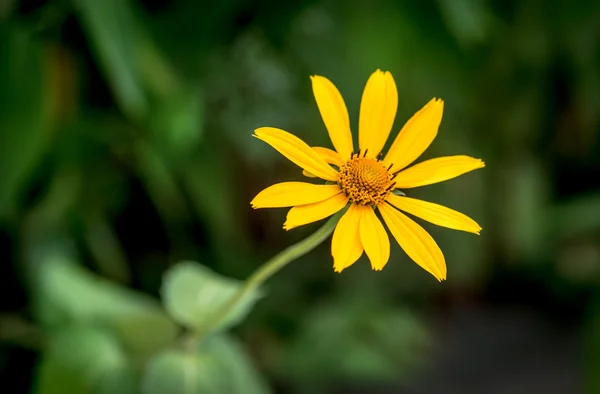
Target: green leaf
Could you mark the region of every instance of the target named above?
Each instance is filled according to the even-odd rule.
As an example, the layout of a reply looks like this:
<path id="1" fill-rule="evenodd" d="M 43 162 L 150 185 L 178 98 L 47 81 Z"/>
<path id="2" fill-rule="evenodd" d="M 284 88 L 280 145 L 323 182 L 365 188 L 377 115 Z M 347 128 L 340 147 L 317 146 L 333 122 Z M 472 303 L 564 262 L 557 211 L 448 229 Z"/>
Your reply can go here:
<path id="1" fill-rule="evenodd" d="M 84 29 L 90 38 L 99 61 L 121 108 L 131 119 L 145 124 L 152 131 L 156 146 L 160 147 L 173 160 L 185 155 L 198 143 L 201 132 L 202 107 L 200 89 L 189 81 L 183 82 L 173 70 L 170 64 L 153 41 L 145 26 L 137 16 L 129 1 L 118 0 L 75 0 Z"/>
<path id="2" fill-rule="evenodd" d="M 171 394 L 222 393 L 226 392 L 220 386 L 219 370 L 216 361 L 207 356 L 196 354 L 189 354 L 182 351 L 171 350 L 160 354 L 153 358 L 149 363 L 142 380 L 142 393 L 147 394 L 156 394 L 169 393 Z"/>
<path id="3" fill-rule="evenodd" d="M 210 351 L 218 361 L 221 368 L 227 377 L 228 389 L 227 393 L 260 394 L 269 393 L 270 391 L 267 384 L 255 369 L 245 350 L 240 343 L 231 336 L 219 335 L 211 338 L 208 344 Z"/>
<path id="4" fill-rule="evenodd" d="M 38 370 L 37 381 L 38 394 L 53 394 L 57 393 L 66 394 L 123 394 L 136 393 L 136 378 L 135 371 L 120 346 L 116 338 L 103 331 L 85 327 L 62 328 L 55 336 L 51 337 L 47 351 L 44 353 L 41 364 Z"/>
<path id="5" fill-rule="evenodd" d="M 140 34 L 136 26 L 136 22 L 131 10 L 128 6 L 128 2 L 117 0 L 107 0 L 100 2 L 93 0 L 76 0 L 83 27 L 87 30 L 98 56 L 99 61 L 104 70 L 115 93 L 116 99 L 124 111 L 135 119 L 139 119 L 149 112 L 149 103 L 138 69 L 136 53 L 140 38 Z"/>
<path id="6" fill-rule="evenodd" d="M 35 271 L 35 281 L 34 286 L 36 305 L 39 318 L 50 328 L 59 327 L 66 322 L 71 321 L 103 325 L 110 329 L 133 351 L 152 352 L 173 342 L 177 335 L 179 329 L 163 310 L 158 302 L 143 294 L 132 291 L 105 280 L 76 265 L 63 255 L 51 252 L 47 252 Z"/>
<path id="7" fill-rule="evenodd" d="M 51 59 L 43 56 L 44 52 L 40 44 L 21 32 L 4 25 L 0 27 L 0 180 L 0 216 L 11 214 L 14 207 L 15 195 L 18 189 L 41 158 L 50 140 L 53 122 L 52 113 L 54 107 L 52 86 L 46 77 L 48 73 L 45 64 Z"/>
<path id="8" fill-rule="evenodd" d="M 177 168 L 185 168 L 189 159 L 200 142 L 202 129 L 202 95 L 197 83 L 183 79 L 176 73 L 153 40 L 142 20 L 138 15 L 131 1 L 113 0 L 74 0 L 82 26 L 90 41 L 98 61 L 109 83 L 119 107 L 127 117 L 148 133 L 138 139 L 133 148 L 136 159 L 136 169 L 167 227 L 170 238 L 179 239 L 177 225 L 189 215 L 186 202 L 176 181 Z"/>
<path id="9" fill-rule="evenodd" d="M 209 337 L 199 348 L 190 351 L 180 350 L 170 350 L 157 355 L 149 363 L 142 378 L 142 393 L 147 394 L 191 394 L 195 393 L 210 394 L 264 394 L 269 393 L 268 387 L 255 370 L 242 347 L 231 338 L 223 335 Z"/>
<path id="10" fill-rule="evenodd" d="M 207 325 L 224 306 L 228 304 L 241 287 L 243 282 L 221 276 L 206 267 L 194 262 L 182 262 L 172 268 L 165 274 L 161 290 L 163 301 L 167 310 L 174 319 L 181 324 L 193 330 L 205 329 Z M 260 293 L 256 290 L 250 292 L 241 300 L 237 304 L 213 329 L 223 330 L 238 323 L 247 315 L 254 304 L 260 297 Z"/>

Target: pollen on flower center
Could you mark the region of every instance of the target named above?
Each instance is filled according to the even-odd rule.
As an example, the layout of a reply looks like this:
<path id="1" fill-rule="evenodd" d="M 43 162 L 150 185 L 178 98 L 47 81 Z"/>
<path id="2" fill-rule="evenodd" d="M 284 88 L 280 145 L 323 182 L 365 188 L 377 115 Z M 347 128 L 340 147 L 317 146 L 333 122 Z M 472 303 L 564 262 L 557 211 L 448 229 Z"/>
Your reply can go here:
<path id="1" fill-rule="evenodd" d="M 383 165 L 380 161 L 372 158 L 360 157 L 360 154 L 356 154 L 339 169 L 339 176 L 338 183 L 342 190 L 349 198 L 352 202 L 364 205 L 376 205 L 384 201 L 393 188 L 393 177 Z"/>

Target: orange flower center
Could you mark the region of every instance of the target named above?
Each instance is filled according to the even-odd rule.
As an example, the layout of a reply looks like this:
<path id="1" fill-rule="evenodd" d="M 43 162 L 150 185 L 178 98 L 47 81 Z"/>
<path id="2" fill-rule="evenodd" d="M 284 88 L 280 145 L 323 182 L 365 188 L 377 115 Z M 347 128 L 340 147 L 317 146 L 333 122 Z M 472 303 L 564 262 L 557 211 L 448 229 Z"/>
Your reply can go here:
<path id="1" fill-rule="evenodd" d="M 381 162 L 373 158 L 361 157 L 358 153 L 340 167 L 338 183 L 342 190 L 349 198 L 352 202 L 364 205 L 376 205 L 383 202 L 394 187 L 393 179 L 393 175 L 388 172 Z"/>

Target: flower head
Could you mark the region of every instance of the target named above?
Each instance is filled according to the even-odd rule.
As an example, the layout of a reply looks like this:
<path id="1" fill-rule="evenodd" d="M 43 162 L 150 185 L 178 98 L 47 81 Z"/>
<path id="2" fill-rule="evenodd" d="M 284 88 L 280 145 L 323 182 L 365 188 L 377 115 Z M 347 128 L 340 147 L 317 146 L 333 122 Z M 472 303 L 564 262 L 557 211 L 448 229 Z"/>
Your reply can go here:
<path id="1" fill-rule="evenodd" d="M 358 150 L 354 149 L 348 113 L 343 98 L 332 82 L 321 76 L 311 76 L 314 96 L 335 150 L 322 147 L 311 147 L 295 136 L 281 129 L 266 127 L 255 130 L 255 137 L 266 142 L 287 158 L 302 168 L 304 176 L 326 180 L 329 184 L 315 184 L 304 182 L 287 182 L 275 184 L 259 193 L 251 203 L 254 208 L 292 207 L 283 226 L 287 230 L 323 219 L 349 206 L 335 228 L 332 240 L 332 253 L 335 271 L 340 272 L 355 263 L 365 251 L 374 270 L 382 270 L 390 257 L 390 240 L 377 211 L 396 240 L 409 257 L 439 280 L 445 280 L 447 271 L 443 254 L 433 238 L 418 224 L 403 213 L 405 212 L 440 226 L 479 234 L 481 228 L 474 220 L 455 210 L 433 203 L 406 197 L 402 190 L 441 182 L 485 166 L 482 160 L 466 156 L 447 156 L 424 161 L 408 168 L 427 148 L 436 137 L 443 113 L 443 101 L 434 98 L 407 121 L 384 157 L 381 153 L 393 125 L 398 103 L 397 89 L 392 74 L 378 70 L 369 77 L 360 104 Z"/>

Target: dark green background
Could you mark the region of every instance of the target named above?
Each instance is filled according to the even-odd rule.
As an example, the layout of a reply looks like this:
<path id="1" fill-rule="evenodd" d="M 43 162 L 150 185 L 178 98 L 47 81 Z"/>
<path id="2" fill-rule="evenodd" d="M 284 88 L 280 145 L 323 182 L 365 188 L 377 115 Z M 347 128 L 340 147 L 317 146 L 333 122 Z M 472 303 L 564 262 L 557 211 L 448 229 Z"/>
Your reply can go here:
<path id="1" fill-rule="evenodd" d="M 441 284 L 415 264 L 394 244 L 390 261 L 382 272 L 372 272 L 365 257 L 340 275 L 333 272 L 328 242 L 283 270 L 268 283 L 268 294 L 234 332 L 277 393 L 600 393 L 600 35 L 600 2 L 520 0 L 356 1 L 130 0 L 0 0 L 0 385 L 2 393 L 32 392 L 48 336 L 67 329 L 49 308 L 37 308 L 36 297 L 50 251 L 68 251 L 71 260 L 105 278 L 157 298 L 163 272 L 180 260 L 195 260 L 224 275 L 243 279 L 270 256 L 315 230 L 318 224 L 284 232 L 285 209 L 252 211 L 248 202 L 264 187 L 285 180 L 302 180 L 301 170 L 250 134 L 259 125 L 284 128 L 313 145 L 330 146 L 312 95 L 309 76 L 316 73 L 330 78 L 344 95 L 355 132 L 361 93 L 368 76 L 377 68 L 392 71 L 399 90 L 399 107 L 393 133 L 432 96 L 445 99 L 445 112 L 439 135 L 423 157 L 463 154 L 484 158 L 486 168 L 451 181 L 410 191 L 409 195 L 446 205 L 472 216 L 484 229 L 479 237 L 425 224 L 445 253 L 449 279 Z M 75 299 L 82 295 L 61 280 L 57 287 Z"/>

